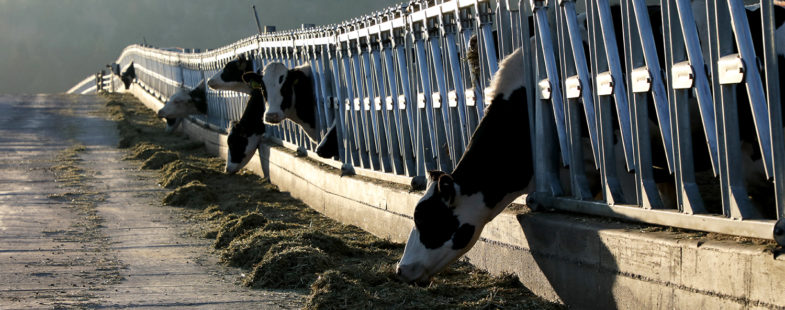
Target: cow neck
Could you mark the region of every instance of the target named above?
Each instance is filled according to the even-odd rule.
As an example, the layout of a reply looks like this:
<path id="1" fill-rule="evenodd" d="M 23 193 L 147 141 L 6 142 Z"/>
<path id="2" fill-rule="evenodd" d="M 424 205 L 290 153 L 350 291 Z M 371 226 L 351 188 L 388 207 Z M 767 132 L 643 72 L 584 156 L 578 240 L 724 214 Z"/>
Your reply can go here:
<path id="1" fill-rule="evenodd" d="M 207 114 L 207 105 L 205 92 L 204 88 L 197 87 L 189 92 L 189 96 L 194 104 L 195 108 L 202 114 Z"/>
<path id="2" fill-rule="evenodd" d="M 263 133 L 264 127 L 262 120 L 265 110 L 263 96 L 261 90 L 255 89 L 251 91 L 249 100 L 239 122 L 236 127 L 238 129 L 244 132 Z"/>
<path id="3" fill-rule="evenodd" d="M 533 174 L 533 167 L 528 113 L 526 101 L 526 90 L 522 87 L 513 92 L 508 99 L 504 99 L 502 94 L 497 95 L 487 109 L 486 113 L 472 136 L 467 149 L 452 173 L 455 183 L 459 185 L 462 196 L 470 196 L 478 192 L 482 193 L 486 207 L 493 208 L 508 194 L 522 191 L 527 185 Z"/>
<path id="4" fill-rule="evenodd" d="M 314 141 L 320 141 L 320 136 L 316 119 L 316 103 L 313 82 L 310 76 L 301 70 L 294 70 L 290 71 L 287 77 L 287 87 L 292 89 L 287 93 L 293 97 L 284 98 L 284 102 L 288 102 L 293 104 L 295 116 L 301 121 L 300 124 L 308 136 Z M 298 80 L 298 84 L 293 82 Z M 285 92 L 283 95 L 286 96 Z"/>

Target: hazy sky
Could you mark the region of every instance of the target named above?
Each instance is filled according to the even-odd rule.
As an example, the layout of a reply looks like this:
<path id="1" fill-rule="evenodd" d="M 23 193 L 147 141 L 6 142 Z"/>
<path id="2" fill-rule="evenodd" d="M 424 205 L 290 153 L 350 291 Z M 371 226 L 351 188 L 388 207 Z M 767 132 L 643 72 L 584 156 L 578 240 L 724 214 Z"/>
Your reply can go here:
<path id="1" fill-rule="evenodd" d="M 256 33 L 256 26 L 250 6 L 256 5 L 262 25 L 276 25 L 278 30 L 293 29 L 304 23 L 320 25 L 338 22 L 398 4 L 403 0 L 338 0 L 318 1 L 296 0 L 56 0 L 0 0 L 0 93 L 49 93 L 64 92 L 90 74 L 97 72 L 106 64 L 116 60 L 123 48 L 130 44 L 139 43 L 145 38 L 149 44 L 190 48 L 216 48 Z"/>

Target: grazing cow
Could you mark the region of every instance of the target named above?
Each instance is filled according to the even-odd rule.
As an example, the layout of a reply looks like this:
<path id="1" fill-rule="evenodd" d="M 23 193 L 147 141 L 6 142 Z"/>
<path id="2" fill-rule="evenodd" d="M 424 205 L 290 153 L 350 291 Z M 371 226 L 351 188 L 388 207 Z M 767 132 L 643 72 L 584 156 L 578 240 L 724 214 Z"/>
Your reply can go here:
<path id="1" fill-rule="evenodd" d="M 131 84 L 136 77 L 135 73 L 134 64 L 132 61 L 131 63 L 122 74 L 121 79 L 123 83 L 126 90 L 129 89 Z"/>
<path id="2" fill-rule="evenodd" d="M 403 256 L 397 266 L 397 274 L 403 281 L 410 282 L 428 279 L 469 250 L 478 239 L 485 224 L 495 217 L 511 202 L 523 192 L 533 174 L 533 166 L 528 113 L 526 99 L 526 89 L 522 79 L 523 58 L 520 48 L 502 61 L 490 84 L 492 102 L 487 108 L 485 115 L 476 129 L 465 152 L 452 173 L 430 171 L 427 190 L 414 209 L 414 226 L 407 241 Z"/>
<path id="3" fill-rule="evenodd" d="M 208 86 L 213 89 L 222 90 L 227 90 L 251 94 L 251 89 L 243 80 L 243 74 L 253 71 L 253 64 L 252 60 L 247 58 L 243 55 L 239 55 L 238 58 L 227 63 L 222 70 L 213 75 L 208 81 Z"/>
<path id="4" fill-rule="evenodd" d="M 250 92 L 250 98 L 239 122 L 232 122 L 227 141 L 228 149 L 227 160 L 225 169 L 226 173 L 231 174 L 235 173 L 245 166 L 258 148 L 265 130 L 265 124 L 261 121 L 265 111 L 263 89 L 255 89 Z"/>
<path id="5" fill-rule="evenodd" d="M 183 118 L 193 114 L 207 114 L 207 104 L 205 92 L 205 84 L 203 80 L 193 90 L 183 87 L 179 88 L 167 101 L 164 106 L 157 112 L 158 118 L 167 118 L 167 124 L 166 133 L 172 132 L 180 123 Z"/>
<path id="6" fill-rule="evenodd" d="M 323 140 L 320 135 L 317 123 L 317 103 L 315 95 L 311 67 L 308 63 L 290 70 L 283 63 L 276 62 L 266 65 L 261 75 L 253 72 L 246 73 L 244 77 L 248 83 L 265 88 L 265 95 L 267 111 L 264 116 L 265 123 L 276 125 L 285 119 L 291 120 L 302 128 L 311 141 L 317 142 L 321 141 L 316 151 L 319 156 L 325 158 L 330 158 L 338 155 L 338 143 L 334 122 Z"/>

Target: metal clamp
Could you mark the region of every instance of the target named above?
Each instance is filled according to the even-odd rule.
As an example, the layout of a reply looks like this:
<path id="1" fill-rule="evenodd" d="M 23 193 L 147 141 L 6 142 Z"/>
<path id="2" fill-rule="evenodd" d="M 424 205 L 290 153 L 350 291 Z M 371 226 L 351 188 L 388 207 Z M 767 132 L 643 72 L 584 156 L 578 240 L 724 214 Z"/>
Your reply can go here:
<path id="1" fill-rule="evenodd" d="M 559 6 L 563 6 L 568 2 L 575 2 L 575 0 L 558 0 L 558 4 Z M 547 3 L 546 4 L 547 6 Z"/>
<path id="2" fill-rule="evenodd" d="M 381 97 L 377 97 L 379 96 L 375 97 L 374 98 L 374 110 L 376 111 L 380 111 L 382 108 L 381 101 Z"/>
<path id="3" fill-rule="evenodd" d="M 652 83 L 651 75 L 648 69 L 645 65 L 644 67 L 634 69 L 631 74 L 632 83 L 632 87 L 633 93 L 645 93 L 650 91 Z"/>
<path id="4" fill-rule="evenodd" d="M 455 90 L 452 90 L 448 92 L 448 106 L 451 107 L 457 107 L 457 94 Z"/>
<path id="5" fill-rule="evenodd" d="M 485 105 L 486 106 L 492 105 L 491 104 L 494 98 L 493 95 L 492 91 L 490 87 L 486 88 L 485 88 L 483 92 L 483 101 Z"/>
<path id="6" fill-rule="evenodd" d="M 550 81 L 547 79 L 542 79 L 538 84 L 538 85 L 540 89 L 539 95 L 540 93 L 540 99 L 549 100 L 551 97 L 552 93 L 552 89 Z"/>
<path id="7" fill-rule="evenodd" d="M 440 93 L 438 92 L 433 92 L 431 98 L 432 96 L 432 100 L 433 108 L 441 108 L 442 104 L 442 97 Z"/>
<path id="8" fill-rule="evenodd" d="M 470 88 L 465 90 L 465 102 L 466 106 L 476 106 L 476 96 L 475 92 L 473 88 Z"/>
<path id="9" fill-rule="evenodd" d="M 613 94 L 614 86 L 614 82 L 613 77 L 610 72 L 604 72 L 597 75 L 597 92 L 599 96 L 611 95 Z"/>
<path id="10" fill-rule="evenodd" d="M 361 99 L 359 98 L 354 98 L 353 110 L 356 111 L 360 111 L 361 109 Z"/>
<path id="11" fill-rule="evenodd" d="M 549 0 L 530 0 L 530 6 L 533 12 L 536 9 L 549 7 L 548 6 L 549 2 Z"/>
<path id="12" fill-rule="evenodd" d="M 426 99 L 424 94 L 422 93 L 418 93 L 417 96 L 417 109 L 418 107 L 420 109 L 425 108 L 425 103 Z"/>
<path id="13" fill-rule="evenodd" d="M 723 85 L 734 84 L 741 83 L 744 79 L 746 70 L 744 61 L 739 54 L 734 54 L 719 58 L 718 63 L 718 73 L 719 83 Z"/>
<path id="14" fill-rule="evenodd" d="M 570 77 L 566 79 L 565 83 L 566 97 L 569 99 L 575 99 L 580 98 L 582 91 L 581 82 L 578 76 L 576 75 Z"/>
<path id="15" fill-rule="evenodd" d="M 388 111 L 392 111 L 393 109 L 393 97 L 391 96 L 386 96 L 385 99 L 385 109 Z"/>
<path id="16" fill-rule="evenodd" d="M 400 110 L 404 110 L 406 107 L 406 95 L 399 95 L 398 98 L 398 106 Z"/>
<path id="17" fill-rule="evenodd" d="M 695 78 L 694 77 L 694 69 L 688 61 L 684 61 L 676 64 L 673 66 L 672 71 L 673 89 L 689 89 L 693 87 Z"/>
<path id="18" fill-rule="evenodd" d="M 363 110 L 367 111 L 371 110 L 370 102 L 370 98 L 366 97 L 364 97 L 363 100 Z"/>

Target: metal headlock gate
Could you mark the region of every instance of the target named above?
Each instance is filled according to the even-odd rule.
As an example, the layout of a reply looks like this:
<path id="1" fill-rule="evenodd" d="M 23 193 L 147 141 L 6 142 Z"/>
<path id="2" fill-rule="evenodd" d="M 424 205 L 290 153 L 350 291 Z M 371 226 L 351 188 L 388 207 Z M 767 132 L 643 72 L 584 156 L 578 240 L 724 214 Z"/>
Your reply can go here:
<path id="1" fill-rule="evenodd" d="M 500 60 L 521 46 L 526 62 L 523 71 L 535 144 L 536 192 L 528 196 L 533 205 L 698 230 L 777 240 L 785 245 L 785 174 L 785 152 L 775 45 L 774 22 L 772 0 L 761 0 L 759 12 L 761 24 L 749 24 L 742 0 L 694 2 L 686 0 L 656 0 L 655 13 L 650 12 L 646 0 L 610 0 L 512 1 L 459 0 L 451 1 L 415 1 L 338 24 L 256 35 L 215 50 L 202 52 L 165 50 L 136 45 L 127 47 L 117 61 L 123 69 L 133 61 L 140 86 L 164 100 L 182 86 L 192 88 L 240 54 L 254 59 L 256 70 L 271 62 L 281 62 L 291 67 L 309 62 L 313 68 L 321 133 L 336 117 L 341 144 L 339 160 L 345 167 L 418 177 L 433 169 L 451 171 L 463 153 L 488 101 L 484 94 Z M 771 204 L 753 204 L 748 196 L 742 163 L 746 155 L 742 151 L 737 104 L 750 109 L 754 123 L 741 125 L 755 129 L 752 144 L 763 162 L 759 181 L 771 188 Z M 231 120 L 239 120 L 248 98 L 245 94 L 207 89 L 208 113 L 191 120 L 224 133 Z M 310 149 L 314 147 L 296 124 L 286 121 L 268 129 L 274 137 Z M 750 31 L 762 32 L 763 55 L 756 55 Z M 695 153 L 703 149 L 707 155 L 696 163 L 708 167 L 707 171 L 696 171 Z M 721 206 L 707 206 L 703 200 L 721 194 Z M 670 181 L 657 185 L 654 169 L 667 174 Z M 675 204 L 666 203 L 664 187 L 674 193 Z M 696 178 L 696 172 L 710 175 L 708 183 Z M 695 134 L 705 137 L 704 141 L 692 141 Z M 576 6 L 589 8 L 579 13 Z"/>

